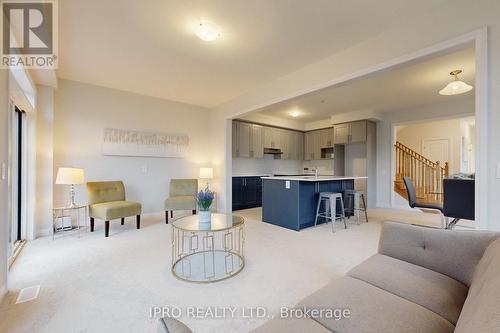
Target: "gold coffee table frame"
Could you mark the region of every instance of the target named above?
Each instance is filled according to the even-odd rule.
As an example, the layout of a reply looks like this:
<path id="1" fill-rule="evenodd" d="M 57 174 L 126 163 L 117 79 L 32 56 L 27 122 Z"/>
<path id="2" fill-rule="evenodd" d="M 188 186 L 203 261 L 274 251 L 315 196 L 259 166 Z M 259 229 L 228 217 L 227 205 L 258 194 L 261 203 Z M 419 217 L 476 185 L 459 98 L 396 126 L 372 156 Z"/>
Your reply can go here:
<path id="1" fill-rule="evenodd" d="M 200 223 L 198 215 L 187 216 L 172 222 L 172 261 L 171 272 L 177 278 L 184 281 L 198 283 L 210 283 L 225 280 L 238 274 L 245 267 L 244 248 L 245 239 L 244 230 L 244 217 L 228 214 L 213 213 L 211 217 L 211 223 Z"/>

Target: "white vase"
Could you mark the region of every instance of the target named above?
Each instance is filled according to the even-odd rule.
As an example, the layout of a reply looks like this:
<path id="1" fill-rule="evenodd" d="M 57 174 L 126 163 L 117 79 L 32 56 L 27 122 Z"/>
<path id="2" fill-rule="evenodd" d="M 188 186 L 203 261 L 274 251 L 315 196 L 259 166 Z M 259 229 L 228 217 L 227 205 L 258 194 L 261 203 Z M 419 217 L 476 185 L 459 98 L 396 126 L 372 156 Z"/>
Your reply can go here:
<path id="1" fill-rule="evenodd" d="M 199 222 L 202 223 L 210 223 L 211 221 L 211 211 L 209 210 L 207 211 L 199 211 Z"/>

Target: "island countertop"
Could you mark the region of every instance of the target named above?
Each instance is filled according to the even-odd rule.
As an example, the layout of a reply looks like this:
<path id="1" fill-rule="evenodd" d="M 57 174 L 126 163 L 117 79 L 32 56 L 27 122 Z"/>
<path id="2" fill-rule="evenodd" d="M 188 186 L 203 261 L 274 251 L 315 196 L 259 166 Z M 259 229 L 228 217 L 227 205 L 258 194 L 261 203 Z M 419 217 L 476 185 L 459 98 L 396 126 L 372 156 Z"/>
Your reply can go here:
<path id="1" fill-rule="evenodd" d="M 308 176 L 279 176 L 275 177 L 273 176 L 269 176 L 267 177 L 260 177 L 263 179 L 276 180 L 299 181 L 315 182 L 326 181 L 334 181 L 351 180 L 362 179 L 366 179 L 369 177 L 363 176 Z"/>

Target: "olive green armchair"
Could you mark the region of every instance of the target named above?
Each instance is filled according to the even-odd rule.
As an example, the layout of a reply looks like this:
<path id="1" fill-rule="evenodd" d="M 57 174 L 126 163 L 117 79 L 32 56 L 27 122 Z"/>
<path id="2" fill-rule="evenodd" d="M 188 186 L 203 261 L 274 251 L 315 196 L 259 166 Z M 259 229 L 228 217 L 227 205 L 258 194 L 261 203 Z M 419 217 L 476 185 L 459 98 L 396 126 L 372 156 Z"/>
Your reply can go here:
<path id="1" fill-rule="evenodd" d="M 180 210 L 191 210 L 193 215 L 196 214 L 196 205 L 197 207 L 196 197 L 198 189 L 198 183 L 197 179 L 171 179 L 170 184 L 170 189 L 169 191 L 170 197 L 166 199 L 164 203 L 166 223 L 168 224 L 169 220 L 169 211 L 170 213 L 170 217 L 173 218 L 173 211 Z"/>
<path id="2" fill-rule="evenodd" d="M 105 221 L 105 237 L 109 237 L 109 226 L 110 220 L 121 219 L 121 225 L 124 225 L 125 217 L 132 216 L 136 216 L 136 221 L 137 229 L 140 229 L 140 218 L 142 207 L 140 203 L 127 201 L 126 200 L 124 185 L 122 181 L 107 181 L 105 182 L 87 182 L 87 188 L 88 200 L 91 232 L 94 232 L 94 219 L 97 218 Z"/>

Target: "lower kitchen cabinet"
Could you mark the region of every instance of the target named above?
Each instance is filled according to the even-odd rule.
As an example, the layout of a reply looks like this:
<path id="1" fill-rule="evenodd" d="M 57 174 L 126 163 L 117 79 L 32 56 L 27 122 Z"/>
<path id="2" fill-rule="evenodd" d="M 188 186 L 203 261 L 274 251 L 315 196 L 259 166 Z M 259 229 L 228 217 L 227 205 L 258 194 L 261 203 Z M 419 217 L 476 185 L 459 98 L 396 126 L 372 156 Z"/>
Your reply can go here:
<path id="1" fill-rule="evenodd" d="M 260 207 L 262 204 L 262 179 L 258 176 L 254 176 L 250 177 L 232 177 L 232 210 L 236 210 L 249 208 Z"/>

